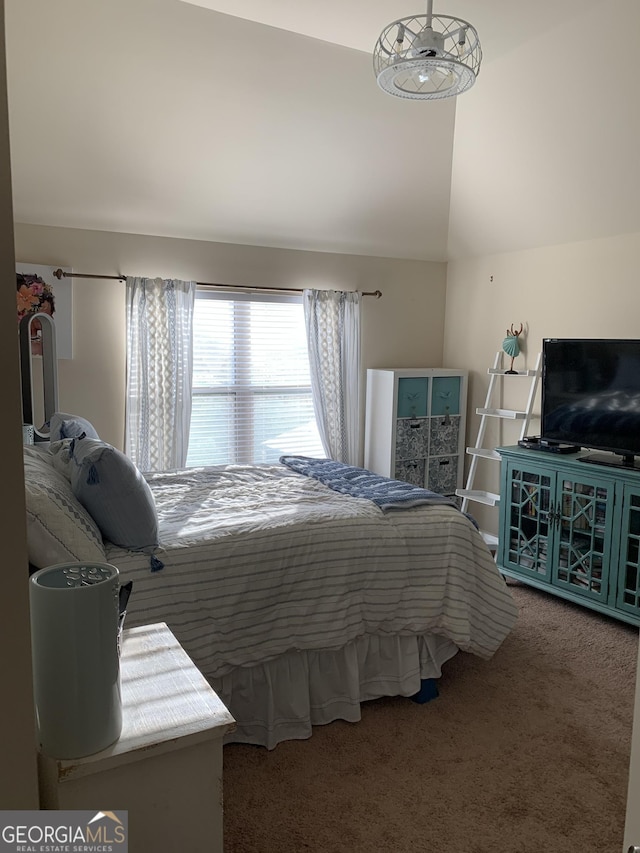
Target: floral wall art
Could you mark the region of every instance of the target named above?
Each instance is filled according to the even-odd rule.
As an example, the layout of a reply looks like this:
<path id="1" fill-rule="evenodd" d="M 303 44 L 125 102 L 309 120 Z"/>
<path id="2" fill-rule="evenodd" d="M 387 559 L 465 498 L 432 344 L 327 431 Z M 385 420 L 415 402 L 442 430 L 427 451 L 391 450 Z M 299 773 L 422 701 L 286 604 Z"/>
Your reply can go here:
<path id="1" fill-rule="evenodd" d="M 49 314 L 54 322 L 56 334 L 56 350 L 59 359 L 69 359 L 73 358 L 72 287 L 71 279 L 58 278 L 53 274 L 58 267 L 35 264 L 16 263 L 16 272 L 17 323 L 26 315 L 42 312 Z M 41 329 L 35 320 L 31 326 L 32 355 L 42 355 Z M 66 272 L 71 272 L 71 268 L 61 268 Z"/>

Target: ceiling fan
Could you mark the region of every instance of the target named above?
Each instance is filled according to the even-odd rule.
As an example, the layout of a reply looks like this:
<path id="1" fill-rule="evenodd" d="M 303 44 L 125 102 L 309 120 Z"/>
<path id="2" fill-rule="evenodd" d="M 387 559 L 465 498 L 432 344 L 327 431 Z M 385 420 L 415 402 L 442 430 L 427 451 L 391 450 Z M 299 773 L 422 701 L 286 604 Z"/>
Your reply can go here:
<path id="1" fill-rule="evenodd" d="M 477 31 L 472 25 L 462 19 L 433 13 L 433 0 L 427 0 L 427 15 L 418 15 L 399 19 L 386 26 L 377 40 L 373 54 L 373 65 L 378 84 L 385 92 L 399 97 L 420 100 L 438 99 L 455 96 L 466 91 L 474 84 L 479 72 L 482 58 L 482 51 Z"/>

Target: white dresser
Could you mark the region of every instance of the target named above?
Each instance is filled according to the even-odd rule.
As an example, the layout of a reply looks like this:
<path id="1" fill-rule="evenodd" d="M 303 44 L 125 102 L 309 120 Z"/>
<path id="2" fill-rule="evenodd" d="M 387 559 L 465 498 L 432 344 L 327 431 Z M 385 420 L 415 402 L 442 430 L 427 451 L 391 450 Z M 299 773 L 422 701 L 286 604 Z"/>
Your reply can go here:
<path id="1" fill-rule="evenodd" d="M 223 853 L 222 748 L 224 735 L 235 727 L 234 719 L 164 623 L 133 628 L 123 632 L 121 663 L 123 726 L 120 738 L 104 751 L 77 760 L 58 760 L 39 754 L 41 809 L 128 810 L 129 853 L 156 851 L 182 853 L 186 850 L 206 850 L 210 853 Z"/>
<path id="2" fill-rule="evenodd" d="M 462 485 L 464 464 L 467 385 L 468 371 L 442 368 L 367 369 L 365 445 L 364 467 L 379 474 L 408 482 L 454 498 L 455 490 Z"/>

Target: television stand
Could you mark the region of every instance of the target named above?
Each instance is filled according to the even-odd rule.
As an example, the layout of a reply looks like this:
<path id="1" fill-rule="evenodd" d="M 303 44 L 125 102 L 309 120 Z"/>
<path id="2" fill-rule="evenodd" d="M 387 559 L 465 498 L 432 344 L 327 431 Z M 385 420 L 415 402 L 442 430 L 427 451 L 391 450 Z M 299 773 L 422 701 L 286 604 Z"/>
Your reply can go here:
<path id="1" fill-rule="evenodd" d="M 580 457 L 579 461 L 619 468 L 634 470 L 640 470 L 640 458 L 630 455 L 620 455 L 600 453 Z"/>
<path id="2" fill-rule="evenodd" d="M 637 467 L 584 465 L 578 456 L 550 454 L 516 446 L 498 448 L 501 459 L 500 524 L 496 562 L 500 572 L 539 589 L 636 626 L 640 626 L 640 552 L 638 538 L 640 527 L 640 471 Z"/>

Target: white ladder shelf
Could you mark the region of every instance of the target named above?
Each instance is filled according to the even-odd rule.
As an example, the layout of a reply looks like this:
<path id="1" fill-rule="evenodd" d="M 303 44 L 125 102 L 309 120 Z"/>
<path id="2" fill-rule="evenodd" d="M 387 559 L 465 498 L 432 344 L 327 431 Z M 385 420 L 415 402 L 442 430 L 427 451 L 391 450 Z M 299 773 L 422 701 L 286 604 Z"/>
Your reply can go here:
<path id="1" fill-rule="evenodd" d="M 509 372 L 501 367 L 502 359 L 502 351 L 497 351 L 493 366 L 487 370 L 490 378 L 484 407 L 475 409 L 481 418 L 475 446 L 466 448 L 466 453 L 472 457 L 465 487 L 456 491 L 456 495 L 463 498 L 461 508 L 463 512 L 468 511 L 469 502 L 476 502 L 491 506 L 498 506 L 501 495 L 492 492 L 475 489 L 474 484 L 479 459 L 500 460 L 500 455 L 493 447 L 485 446 L 485 433 L 489 417 L 510 420 L 518 420 L 522 422 L 520 439 L 526 435 L 530 423 L 536 396 L 540 375 L 541 354 L 538 355 L 535 368 L 521 371 Z M 526 408 L 522 411 L 493 407 L 494 395 L 501 386 L 500 380 L 512 377 L 529 377 L 531 381 Z M 497 546 L 499 537 L 487 531 L 481 531 L 485 542 L 494 550 Z"/>

